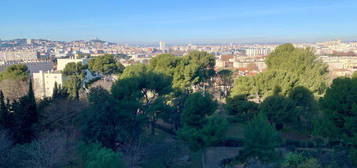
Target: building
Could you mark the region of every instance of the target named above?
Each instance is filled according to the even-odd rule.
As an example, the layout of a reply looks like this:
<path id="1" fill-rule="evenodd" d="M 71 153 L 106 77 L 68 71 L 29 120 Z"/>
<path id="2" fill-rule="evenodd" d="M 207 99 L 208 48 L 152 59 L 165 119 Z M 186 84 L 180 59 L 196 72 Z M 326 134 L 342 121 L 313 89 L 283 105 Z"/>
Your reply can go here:
<path id="1" fill-rule="evenodd" d="M 62 86 L 64 81 L 64 76 L 59 72 L 51 72 L 49 71 L 45 72 L 41 71 L 37 73 L 33 73 L 33 83 L 34 91 L 36 98 L 40 98 L 51 97 L 53 94 L 53 92 L 55 85 L 56 82 L 58 86 Z"/>
<path id="2" fill-rule="evenodd" d="M 88 63 L 88 59 L 82 58 L 84 59 L 70 58 L 65 58 L 61 59 L 57 59 L 57 70 L 62 71 L 68 63 L 77 63 L 81 62 L 82 64 L 86 64 Z"/>
<path id="3" fill-rule="evenodd" d="M 34 61 L 38 59 L 38 55 L 37 51 L 33 50 L 19 50 L 15 51 L 6 51 L 0 52 L 0 60 L 5 61 Z"/>
<path id="4" fill-rule="evenodd" d="M 272 49 L 268 48 L 246 48 L 245 51 L 245 55 L 250 57 L 259 56 L 265 56 L 271 53 L 272 51 Z"/>
<path id="5" fill-rule="evenodd" d="M 162 51 L 166 50 L 166 43 L 162 41 L 160 41 L 159 45 L 160 43 L 160 50 Z"/>

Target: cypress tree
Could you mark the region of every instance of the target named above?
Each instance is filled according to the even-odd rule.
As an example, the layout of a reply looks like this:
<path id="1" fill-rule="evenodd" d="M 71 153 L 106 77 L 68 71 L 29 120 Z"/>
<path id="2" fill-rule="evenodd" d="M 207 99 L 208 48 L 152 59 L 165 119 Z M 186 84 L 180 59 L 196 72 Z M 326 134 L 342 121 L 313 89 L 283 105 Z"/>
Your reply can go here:
<path id="1" fill-rule="evenodd" d="M 12 107 L 13 112 L 14 110 L 14 121 L 15 123 L 10 129 L 13 135 L 13 139 L 14 139 L 16 143 L 21 143 L 19 144 L 27 143 L 31 142 L 34 137 L 35 137 L 35 126 L 38 121 L 38 115 L 36 102 L 32 86 L 32 82 L 30 79 L 28 94 L 22 97 L 17 101 L 13 102 Z"/>
<path id="2" fill-rule="evenodd" d="M 5 98 L 3 93 L 0 89 L 0 124 L 2 127 L 6 127 L 6 120 L 8 113 L 7 107 L 5 103 Z"/>

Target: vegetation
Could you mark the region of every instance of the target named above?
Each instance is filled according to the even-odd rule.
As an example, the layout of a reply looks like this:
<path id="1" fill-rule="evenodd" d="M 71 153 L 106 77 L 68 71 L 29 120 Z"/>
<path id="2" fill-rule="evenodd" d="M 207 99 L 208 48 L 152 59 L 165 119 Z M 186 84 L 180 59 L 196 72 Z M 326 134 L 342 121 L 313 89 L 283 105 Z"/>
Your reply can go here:
<path id="1" fill-rule="evenodd" d="M 32 88 L 32 81 L 28 80 L 29 74 L 27 68 L 21 65 L 10 68 L 0 74 L 4 82 L 9 78 L 26 81 L 28 85 L 20 97 L 10 100 L 0 87 L 0 167 L 20 168 L 47 167 L 55 168 L 140 167 L 170 168 L 187 167 L 201 167 L 211 162 L 206 158 L 217 159 L 214 164 L 221 161 L 222 165 L 249 167 L 316 168 L 323 167 L 356 167 L 357 145 L 357 78 L 336 78 L 329 87 L 326 66 L 317 60 L 311 49 L 301 49 L 285 44 L 277 48 L 266 60 L 269 70 L 252 77 L 240 77 L 232 84 L 233 72 L 228 70 L 214 71 L 214 56 L 206 52 L 193 51 L 182 57 L 166 54 L 155 57 L 147 64 L 137 64 L 123 68 L 117 63 L 115 56 L 105 56 L 94 58 L 88 66 L 77 63 L 69 63 L 63 71 L 66 81 L 63 86 L 55 85 L 53 96 L 42 100 L 36 100 Z M 84 97 L 79 98 L 87 68 L 103 76 L 120 73 L 119 79 L 114 82 L 109 90 L 98 86 L 87 90 Z"/>
<path id="2" fill-rule="evenodd" d="M 278 47 L 267 57 L 266 62 L 268 67 L 266 71 L 255 76 L 251 77 L 241 77 L 236 80 L 230 96 L 234 96 L 242 94 L 247 94 L 251 97 L 261 100 L 274 94 L 274 90 L 277 86 L 281 88 L 281 95 L 285 96 L 294 88 L 298 86 L 302 86 L 308 89 L 317 96 L 322 96 L 327 86 L 328 78 L 327 66 L 317 60 L 317 58 L 314 54 L 312 49 L 307 48 L 307 49 L 296 48 L 291 44 L 285 44 Z"/>
<path id="3" fill-rule="evenodd" d="M 88 66 L 89 70 L 105 75 L 122 73 L 124 69 L 124 67 L 121 63 L 116 61 L 113 55 L 106 55 L 104 56 L 99 56 L 92 59 L 88 62 Z"/>

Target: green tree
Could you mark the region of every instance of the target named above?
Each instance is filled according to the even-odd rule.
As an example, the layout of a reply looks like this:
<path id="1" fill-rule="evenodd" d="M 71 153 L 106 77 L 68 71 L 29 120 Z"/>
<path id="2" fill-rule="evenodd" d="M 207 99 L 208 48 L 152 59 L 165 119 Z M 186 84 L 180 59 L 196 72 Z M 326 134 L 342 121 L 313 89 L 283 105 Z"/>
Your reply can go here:
<path id="1" fill-rule="evenodd" d="M 4 71 L 0 73 L 0 81 L 6 79 L 26 80 L 27 80 L 30 76 L 28 68 L 25 64 L 16 64 L 14 65 L 8 66 Z"/>
<path id="2" fill-rule="evenodd" d="M 125 167 L 122 159 L 122 155 L 119 153 L 114 152 L 113 150 L 103 147 L 99 144 L 85 144 L 80 147 L 80 152 L 82 164 L 84 168 L 123 168 Z"/>
<path id="3" fill-rule="evenodd" d="M 180 63 L 181 58 L 178 57 L 170 54 L 161 54 L 151 59 L 148 66 L 151 70 L 158 73 L 162 73 L 168 76 L 173 76 L 175 72 L 175 69 Z"/>
<path id="4" fill-rule="evenodd" d="M 225 120 L 218 118 L 213 115 L 217 107 L 216 102 L 212 100 L 212 96 L 207 93 L 197 92 L 192 94 L 186 99 L 183 110 L 181 119 L 183 127 L 178 131 L 179 136 L 188 143 L 191 150 L 196 151 L 204 148 L 215 143 L 224 138 L 225 129 L 227 125 Z"/>
<path id="5" fill-rule="evenodd" d="M 121 76 L 121 79 L 116 82 L 112 87 L 112 91 L 113 95 L 117 100 L 122 101 L 126 101 L 135 103 L 137 108 L 134 110 L 137 112 L 144 115 L 148 120 L 150 124 L 151 130 L 154 135 L 154 126 L 156 121 L 162 112 L 166 111 L 169 108 L 167 104 L 166 97 L 172 90 L 171 84 L 172 84 L 170 77 L 163 74 L 157 73 L 152 71 L 142 64 L 138 64 L 136 65 L 127 67 Z"/>
<path id="6" fill-rule="evenodd" d="M 68 76 L 82 74 L 84 69 L 86 68 L 81 62 L 75 63 L 76 62 L 72 62 L 67 64 L 66 65 L 64 69 L 63 68 L 62 74 L 66 75 L 64 76 Z"/>
<path id="7" fill-rule="evenodd" d="M 122 73 L 124 69 L 124 67 L 121 63 L 116 61 L 113 55 L 105 55 L 103 56 L 95 57 L 88 62 L 88 69 L 94 72 L 100 73 L 105 75 Z"/>
<path id="8" fill-rule="evenodd" d="M 298 86 L 290 91 L 288 95 L 288 99 L 289 98 L 294 102 L 295 108 L 295 109 L 292 115 L 294 124 L 297 129 L 311 132 L 312 129 L 313 131 L 313 121 L 319 116 L 318 111 L 319 111 L 317 102 L 315 100 L 313 93 L 307 89 L 308 88 Z"/>
<path id="9" fill-rule="evenodd" d="M 281 129 L 283 128 L 285 124 L 287 124 L 291 123 L 294 119 L 293 114 L 294 116 L 295 105 L 294 101 L 286 97 L 275 94 L 275 95 L 268 97 L 260 104 L 259 108 L 261 113 L 265 114 L 270 122 L 275 124 L 276 128 L 280 130 Z"/>
<path id="10" fill-rule="evenodd" d="M 192 94 L 185 100 L 184 108 L 182 112 L 182 121 L 184 125 L 197 128 L 201 128 L 207 121 L 207 117 L 211 115 L 216 111 L 217 107 L 217 103 L 213 100 L 211 95 L 207 93 L 201 92 L 197 92 Z"/>
<path id="11" fill-rule="evenodd" d="M 255 116 L 258 114 L 258 106 L 260 106 L 256 103 L 248 100 L 247 95 L 239 95 L 231 98 L 227 98 L 227 100 L 226 109 L 229 115 L 232 115 L 238 118 L 239 120 L 244 121 L 250 120 Z"/>
<path id="12" fill-rule="evenodd" d="M 123 144 L 131 138 L 137 137 L 141 132 L 142 118 L 134 113 L 137 107 L 135 102 L 126 101 L 120 102 L 113 98 L 111 94 L 103 88 L 98 87 L 96 88 L 92 88 L 88 96 L 89 106 L 86 110 L 84 110 L 80 116 L 82 122 L 81 126 L 81 130 L 84 141 L 92 143 L 97 142 L 101 143 L 104 147 L 110 148 L 114 150 L 119 146 Z"/>
<path id="13" fill-rule="evenodd" d="M 281 87 L 281 95 L 286 96 L 290 90 L 298 86 L 302 86 L 308 89 L 316 96 L 321 96 L 324 92 L 326 88 L 328 80 L 328 75 L 327 66 L 317 59 L 312 49 L 308 48 L 306 49 L 296 48 L 291 44 L 285 44 L 278 47 L 269 55 L 265 61 L 268 67 L 266 71 L 255 76 L 251 77 L 241 77 L 236 80 L 232 91 L 231 96 L 243 94 L 248 94 L 254 98 L 263 99 L 274 94 L 274 88 L 277 86 Z"/>
<path id="14" fill-rule="evenodd" d="M 244 137 L 245 139 L 244 144 L 244 148 L 240 155 L 243 160 L 250 158 L 255 157 L 263 161 L 271 161 L 272 159 L 276 159 L 277 155 L 275 148 L 279 146 L 281 142 L 280 135 L 268 121 L 264 114 L 260 114 L 252 120 L 248 122 L 244 130 Z"/>
<path id="15" fill-rule="evenodd" d="M 205 52 L 193 51 L 188 54 L 182 57 L 179 65 L 175 69 L 173 80 L 173 87 L 182 89 L 189 92 L 197 90 L 204 90 L 209 85 L 209 81 L 215 74 L 214 68 L 215 64 L 215 60 L 214 56 Z"/>
<path id="16" fill-rule="evenodd" d="M 3 127 L 7 127 L 9 120 L 9 113 L 7 105 L 5 102 L 5 98 L 3 93 L 0 89 L 0 126 Z"/>
<path id="17" fill-rule="evenodd" d="M 307 157 L 300 153 L 288 153 L 284 158 L 282 165 L 283 168 L 320 168 L 321 166 L 318 161 L 318 160 L 312 157 Z"/>
<path id="18" fill-rule="evenodd" d="M 217 79 L 217 83 L 220 87 L 220 97 L 222 97 L 226 98 L 228 95 L 230 90 L 231 90 L 234 81 L 232 75 L 233 77 L 233 72 L 231 70 L 227 70 L 226 69 L 218 71 L 216 75 Z"/>
<path id="19" fill-rule="evenodd" d="M 52 99 L 56 99 L 67 98 L 68 96 L 68 94 L 65 88 L 64 88 L 60 85 L 57 84 L 57 82 L 55 82 L 54 88 L 52 96 Z"/>
<path id="20" fill-rule="evenodd" d="M 321 99 L 320 104 L 323 114 L 323 127 L 322 134 L 327 136 L 333 139 L 342 141 L 350 146 L 351 155 L 355 154 L 357 142 L 357 78 L 338 78 L 333 81 L 331 86 L 327 90 L 325 96 Z"/>
<path id="21" fill-rule="evenodd" d="M 203 124 L 201 128 L 184 125 L 178 132 L 179 137 L 184 140 L 192 151 L 197 151 L 205 148 L 218 142 L 219 142 L 224 139 L 225 131 L 228 125 L 226 121 L 221 118 L 216 117 L 212 117 L 207 119 L 207 121 Z"/>
<path id="22" fill-rule="evenodd" d="M 12 116 L 12 121 L 10 125 L 9 123 L 9 129 L 13 136 L 14 141 L 21 144 L 31 142 L 34 137 L 35 139 L 36 131 L 36 127 L 35 127 L 39 119 L 39 116 L 37 111 L 37 107 L 34 94 L 32 87 L 32 82 L 30 81 L 28 94 L 23 97 L 22 97 L 17 101 L 13 102 L 12 106 L 11 107 L 13 111 Z"/>
<path id="23" fill-rule="evenodd" d="M 65 82 L 64 83 L 64 87 L 67 91 L 69 95 L 70 98 L 75 99 L 79 99 L 79 93 L 81 86 L 82 88 L 84 77 L 84 71 L 83 71 L 86 67 L 79 62 L 80 63 L 69 63 L 67 64 L 62 72 L 62 74 L 64 74 L 66 78 Z"/>
<path id="24" fill-rule="evenodd" d="M 352 78 L 357 78 L 357 71 L 356 71 L 352 74 Z"/>

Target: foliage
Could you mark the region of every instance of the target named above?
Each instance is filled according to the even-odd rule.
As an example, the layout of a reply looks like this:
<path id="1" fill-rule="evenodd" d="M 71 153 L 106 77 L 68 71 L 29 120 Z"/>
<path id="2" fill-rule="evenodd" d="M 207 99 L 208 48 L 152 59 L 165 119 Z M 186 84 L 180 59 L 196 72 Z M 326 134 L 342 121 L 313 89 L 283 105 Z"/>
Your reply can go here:
<path id="1" fill-rule="evenodd" d="M 82 74 L 82 71 L 87 68 L 80 62 L 76 63 L 72 62 L 67 64 L 66 65 L 64 69 L 63 68 L 62 74 L 64 74 L 66 76 L 77 75 Z"/>
<path id="2" fill-rule="evenodd" d="M 184 108 L 182 112 L 182 121 L 184 125 L 192 127 L 200 128 L 206 123 L 207 119 L 208 116 L 212 115 L 215 111 L 217 107 L 217 103 L 216 102 L 212 100 L 212 96 L 211 95 L 207 93 L 198 92 L 190 95 L 185 101 Z"/>
<path id="3" fill-rule="evenodd" d="M 8 66 L 4 71 L 0 73 L 0 81 L 7 79 L 10 79 L 23 80 L 23 81 L 28 79 L 30 76 L 28 68 L 25 64 L 16 64 L 14 65 Z"/>
<path id="4" fill-rule="evenodd" d="M 285 157 L 283 162 L 282 165 L 283 168 L 319 168 L 321 167 L 317 159 L 316 159 L 312 157 L 307 157 L 300 153 L 287 153 Z"/>
<path id="5" fill-rule="evenodd" d="M 115 74 L 122 73 L 124 69 L 124 67 L 121 63 L 116 61 L 113 55 L 106 55 L 102 56 L 99 56 L 89 60 L 88 65 L 89 70 L 106 75 L 111 74 Z"/>
<path id="6" fill-rule="evenodd" d="M 233 72 L 230 70 L 224 69 L 217 72 L 216 75 L 217 80 L 216 81 L 218 85 L 220 88 L 220 96 L 226 98 L 228 96 L 229 92 L 231 89 L 234 81 L 232 77 L 233 76 Z"/>
<path id="7" fill-rule="evenodd" d="M 148 66 L 149 66 L 149 69 L 155 72 L 162 73 L 169 76 L 173 76 L 175 72 L 175 68 L 180 64 L 180 58 L 170 54 L 161 54 L 151 59 Z"/>
<path id="8" fill-rule="evenodd" d="M 212 99 L 211 95 L 207 93 L 196 92 L 188 96 L 185 102 L 184 107 L 181 118 L 183 127 L 178 131 L 180 137 L 188 143 L 191 150 L 196 151 L 206 147 L 215 143 L 222 139 L 226 128 L 226 121 L 222 119 L 212 116 L 216 109 L 218 105 Z"/>
<path id="9" fill-rule="evenodd" d="M 336 78 L 333 82 L 330 88 L 327 89 L 326 94 L 321 100 L 320 102 L 324 117 L 325 123 L 326 135 L 332 138 L 336 138 L 345 141 L 345 142 L 353 145 L 357 145 L 357 124 L 356 126 L 357 120 L 357 79 L 343 78 Z"/>
<path id="10" fill-rule="evenodd" d="M 179 130 L 179 137 L 180 137 L 185 141 L 186 141 L 189 147 L 192 151 L 197 151 L 204 148 L 217 143 L 224 139 L 225 130 L 226 130 L 228 123 L 224 120 L 220 118 L 214 117 L 207 119 L 207 121 L 201 128 L 193 127 L 186 125 L 184 125 L 182 129 Z"/>
<path id="11" fill-rule="evenodd" d="M 308 48 L 307 49 L 297 48 L 290 44 L 285 44 L 278 47 L 267 57 L 266 62 L 269 70 L 252 77 L 241 77 L 236 80 L 230 96 L 234 96 L 242 94 L 248 94 L 253 97 L 261 99 L 270 96 L 274 94 L 273 90 L 277 86 L 281 87 L 281 93 L 283 96 L 287 95 L 289 91 L 298 86 L 302 86 L 307 88 L 313 92 L 314 94 L 319 96 L 323 94 L 326 88 L 327 78 L 328 73 L 326 65 L 317 60 L 317 58 L 314 54 L 313 50 Z"/>
<path id="12" fill-rule="evenodd" d="M 31 142 L 31 141 L 35 136 L 36 131 L 35 128 L 39 118 L 39 115 L 37 111 L 37 107 L 32 87 L 32 83 L 30 80 L 29 90 L 27 94 L 23 97 L 21 97 L 18 101 L 14 101 L 11 106 L 11 110 L 12 112 L 9 117 L 10 119 L 10 123 L 8 123 L 6 128 L 9 129 L 12 135 L 15 142 L 15 143 L 19 143 L 21 144 Z"/>
<path id="13" fill-rule="evenodd" d="M 273 159 L 276 159 L 277 153 L 276 154 L 275 148 L 279 146 L 281 142 L 280 136 L 279 134 L 269 122 L 266 117 L 262 114 L 260 114 L 257 116 L 252 120 L 248 122 L 244 130 L 245 143 L 244 144 L 244 149 L 240 155 L 243 159 L 243 160 L 256 157 L 259 159 L 263 161 L 269 161 Z"/>
<path id="14" fill-rule="evenodd" d="M 288 97 L 290 99 L 294 102 L 295 109 L 292 115 L 293 119 L 293 123 L 296 129 L 304 130 L 306 133 L 306 131 L 311 133 L 311 131 L 313 128 L 313 121 L 317 119 L 319 116 L 319 111 L 318 104 L 315 100 L 313 93 L 311 92 L 306 88 L 299 86 L 295 88 L 294 88 L 289 92 Z"/>
<path id="15" fill-rule="evenodd" d="M 62 72 L 62 74 L 64 74 L 66 78 L 65 82 L 64 83 L 64 87 L 67 91 L 69 95 L 70 98 L 74 99 L 78 99 L 79 97 L 79 91 L 83 83 L 84 78 L 84 74 L 85 75 L 83 70 L 86 68 L 81 62 L 77 63 L 72 62 L 67 64 Z"/>
<path id="16" fill-rule="evenodd" d="M 83 167 L 86 168 L 121 168 L 125 167 L 123 162 L 122 159 L 122 155 L 119 153 L 117 153 L 110 149 L 103 147 L 99 144 L 82 144 L 80 148 L 81 159 L 83 163 Z"/>
<path id="17" fill-rule="evenodd" d="M 227 98 L 227 102 L 226 109 L 229 115 L 233 115 L 235 117 L 239 118 L 239 120 L 244 121 L 250 120 L 255 116 L 258 114 L 258 104 L 254 102 L 248 100 L 247 95 L 239 95 L 231 98 Z"/>
<path id="18" fill-rule="evenodd" d="M 270 122 L 274 123 L 278 129 L 282 129 L 284 125 L 292 122 L 295 108 L 295 103 L 290 99 L 276 94 L 272 96 L 268 97 L 261 103 L 259 108 L 261 113 L 265 114 Z"/>
<path id="19" fill-rule="evenodd" d="M 137 137 L 140 133 L 141 118 L 135 115 L 135 109 L 130 109 L 130 104 L 126 102 L 119 102 L 110 95 L 110 93 L 102 88 L 98 87 L 96 88 L 92 88 L 88 96 L 89 106 L 86 110 L 84 110 L 80 116 L 82 121 L 81 128 L 82 135 L 84 140 L 91 143 L 95 142 L 99 142 L 104 146 L 108 148 L 115 149 L 121 144 L 125 143 L 126 140 Z M 126 106 L 124 109 L 124 104 Z"/>
<path id="20" fill-rule="evenodd" d="M 192 86 L 197 87 L 200 89 L 204 89 L 205 84 L 209 79 L 215 75 L 214 68 L 215 64 L 215 60 L 214 56 L 205 52 L 193 51 L 188 54 L 184 56 L 180 62 L 180 64 L 175 68 L 175 72 L 173 78 L 173 87 L 178 88 L 189 91 L 192 90 Z"/>

